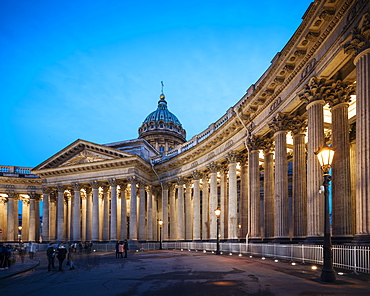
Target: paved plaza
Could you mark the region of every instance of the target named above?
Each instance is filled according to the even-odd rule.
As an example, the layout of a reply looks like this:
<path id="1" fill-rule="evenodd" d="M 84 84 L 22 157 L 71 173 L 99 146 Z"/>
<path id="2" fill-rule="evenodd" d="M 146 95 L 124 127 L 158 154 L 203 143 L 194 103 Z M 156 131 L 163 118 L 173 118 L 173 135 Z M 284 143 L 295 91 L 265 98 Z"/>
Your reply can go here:
<path id="1" fill-rule="evenodd" d="M 40 264 L 36 267 L 34 261 L 26 261 L 23 265 L 17 262 L 10 271 L 0 271 L 0 290 L 2 296 L 21 295 L 51 295 L 55 296 L 92 295 L 158 295 L 165 296 L 174 295 L 178 296 L 185 295 L 370 295 L 370 275 L 356 275 L 348 273 L 338 277 L 337 284 L 323 284 L 318 281 L 320 271 L 311 269 L 311 264 L 298 264 L 294 266 L 287 262 L 276 262 L 271 259 L 252 258 L 226 254 L 218 256 L 210 253 L 190 251 L 164 251 L 138 252 L 129 253 L 129 258 L 116 258 L 114 253 L 97 253 L 76 255 L 76 270 L 69 270 L 68 266 L 64 266 L 64 271 L 47 272 L 46 256 L 42 253 L 38 253 L 36 259 L 40 260 Z M 3 277 L 7 274 L 20 272 L 8 277 Z"/>

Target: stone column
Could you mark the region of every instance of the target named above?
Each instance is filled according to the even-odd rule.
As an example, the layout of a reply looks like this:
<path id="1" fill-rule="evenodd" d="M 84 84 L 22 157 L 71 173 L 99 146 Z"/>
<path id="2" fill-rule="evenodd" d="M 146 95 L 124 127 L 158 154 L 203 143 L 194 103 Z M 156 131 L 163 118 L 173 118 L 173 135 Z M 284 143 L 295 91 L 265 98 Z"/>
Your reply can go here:
<path id="1" fill-rule="evenodd" d="M 65 228 L 64 206 L 64 193 L 65 187 L 61 185 L 57 185 L 57 192 L 58 196 L 57 201 L 57 239 L 60 241 L 64 241 L 66 237 L 64 232 Z"/>
<path id="2" fill-rule="evenodd" d="M 40 205 L 41 195 L 39 194 L 35 194 L 35 216 L 36 220 L 35 227 L 35 236 L 36 242 L 37 242 L 41 241 L 40 224 Z"/>
<path id="3" fill-rule="evenodd" d="M 167 240 L 168 238 L 168 188 L 168 183 L 164 182 L 160 184 L 162 185 L 162 218 L 163 222 L 162 231 L 162 240 Z"/>
<path id="4" fill-rule="evenodd" d="M 354 123 L 352 126 L 351 124 L 350 135 L 350 160 L 351 182 L 351 190 L 352 212 L 352 233 L 356 234 L 357 224 L 356 220 L 357 218 L 356 208 L 357 206 L 356 201 L 357 203 L 356 196 L 356 179 L 357 181 L 356 174 L 356 128 Z"/>
<path id="5" fill-rule="evenodd" d="M 91 187 L 87 187 L 86 189 L 85 187 L 86 197 L 86 240 L 88 241 L 92 241 L 92 218 L 93 220 L 92 214 L 93 210 L 92 197 L 92 191 Z"/>
<path id="6" fill-rule="evenodd" d="M 0 236 L 0 241 L 6 241 L 7 239 L 7 225 L 8 225 L 7 221 L 7 217 L 8 217 L 6 208 L 8 199 L 5 197 L 0 196 L 0 227 L 3 231 L 2 235 L 1 233 Z"/>
<path id="7" fill-rule="evenodd" d="M 86 241 L 86 237 L 87 221 L 87 196 L 85 191 L 82 191 L 81 194 L 81 239 L 82 241 Z"/>
<path id="8" fill-rule="evenodd" d="M 145 239 L 145 187 L 146 185 L 142 182 L 140 182 L 139 187 L 139 198 L 140 196 L 139 205 L 139 240 L 141 241 L 145 241 L 146 237 Z"/>
<path id="9" fill-rule="evenodd" d="M 210 185 L 210 191 L 209 208 L 209 212 L 210 234 L 210 240 L 212 241 L 216 241 L 217 239 L 217 219 L 215 214 L 214 211 L 218 206 L 218 202 L 217 181 L 217 172 L 219 169 L 218 165 L 213 162 L 207 166 L 208 171 L 209 169 Z"/>
<path id="10" fill-rule="evenodd" d="M 209 192 L 208 177 L 206 173 L 204 173 L 202 177 L 202 240 L 209 240 Z"/>
<path id="11" fill-rule="evenodd" d="M 36 240 L 36 226 L 37 222 L 36 217 L 36 211 L 35 204 L 36 194 L 35 192 L 31 192 L 29 193 L 30 199 L 30 204 L 29 211 L 30 209 L 29 224 L 29 233 L 28 240 L 31 242 L 35 242 Z"/>
<path id="12" fill-rule="evenodd" d="M 238 237 L 238 232 L 237 209 L 237 182 L 236 167 L 238 158 L 238 154 L 234 152 L 230 152 L 226 157 L 228 161 L 229 181 L 229 188 L 228 221 L 228 239 L 230 242 L 237 241 Z"/>
<path id="13" fill-rule="evenodd" d="M 43 193 L 43 207 L 42 216 L 43 214 L 42 221 L 42 238 L 43 242 L 48 242 L 49 240 L 49 202 L 51 189 L 47 187 L 43 187 L 42 189 Z M 8 222 L 8 228 L 9 226 L 9 220 Z M 8 233 L 9 235 L 9 231 L 8 229 Z"/>
<path id="14" fill-rule="evenodd" d="M 192 235 L 193 225 L 193 208 L 191 196 L 192 196 L 192 183 L 190 179 L 189 179 L 185 181 L 186 190 L 185 193 L 185 239 L 189 241 L 193 239 L 193 233 Z"/>
<path id="15" fill-rule="evenodd" d="M 249 151 L 248 160 L 249 158 L 249 170 L 250 182 L 249 186 L 250 190 L 250 219 L 251 223 L 250 228 L 250 239 L 257 241 L 261 239 L 261 234 L 260 211 L 260 182 L 259 159 L 259 150 L 262 145 L 262 139 L 258 136 L 253 135 L 247 139 L 248 143 Z"/>
<path id="16" fill-rule="evenodd" d="M 103 190 L 103 225 L 102 240 L 106 242 L 109 241 L 110 234 L 109 215 L 109 191 L 109 187 L 106 185 L 102 185 L 104 186 L 101 186 Z"/>
<path id="17" fill-rule="evenodd" d="M 239 218 L 239 222 L 241 226 L 241 239 L 245 239 L 246 235 L 248 232 L 248 215 L 249 205 L 248 207 L 249 199 L 249 188 L 248 184 L 249 180 L 248 168 L 247 159 L 247 154 L 242 154 L 240 160 L 241 169 L 240 186 L 240 199 Z"/>
<path id="18" fill-rule="evenodd" d="M 108 182 L 110 186 L 111 198 L 111 207 L 110 226 L 110 241 L 113 242 L 117 242 L 118 238 L 117 231 L 117 183 L 115 179 L 109 179 Z"/>
<path id="19" fill-rule="evenodd" d="M 178 188 L 178 192 L 177 211 L 177 221 L 178 227 L 177 231 L 178 239 L 179 240 L 181 241 L 185 239 L 185 225 L 184 206 L 184 187 L 183 187 L 185 182 L 183 178 L 178 178 L 177 180 Z"/>
<path id="20" fill-rule="evenodd" d="M 135 241 L 136 241 L 138 237 L 137 234 L 137 198 L 136 196 L 137 192 L 136 185 L 138 182 L 136 176 L 132 176 L 128 178 L 128 182 L 129 182 L 131 186 L 130 199 L 130 223 L 129 227 L 130 233 L 130 240 Z"/>
<path id="21" fill-rule="evenodd" d="M 99 240 L 99 183 L 96 181 L 92 181 L 91 180 L 90 185 L 92 188 L 92 241 L 94 242 L 98 242 Z"/>
<path id="22" fill-rule="evenodd" d="M 352 212 L 351 185 L 350 156 L 350 145 L 348 119 L 348 108 L 351 95 L 355 93 L 355 86 L 341 81 L 337 81 L 332 84 L 330 95 L 327 100 L 331 108 L 332 116 L 332 141 L 335 152 L 332 167 L 332 218 L 332 236 L 333 241 L 341 243 L 350 242 L 353 238 Z"/>
<path id="23" fill-rule="evenodd" d="M 295 116 L 291 123 L 291 128 L 293 136 L 293 190 L 292 194 L 293 202 L 293 241 L 302 241 L 307 235 L 307 180 L 306 157 L 305 133 L 307 125 L 307 121 L 300 116 Z"/>
<path id="24" fill-rule="evenodd" d="M 172 240 L 176 240 L 177 238 L 177 225 L 176 205 L 176 191 L 175 184 L 171 183 L 170 185 L 169 183 L 169 193 L 170 203 L 169 201 L 170 209 L 170 239 Z"/>
<path id="25" fill-rule="evenodd" d="M 150 185 L 148 186 L 146 186 L 147 200 L 147 240 L 149 241 L 153 241 L 153 199 L 152 186 Z M 176 239 L 177 238 L 171 237 L 172 239 Z M 171 226 L 174 227 L 174 225 Z M 173 217 L 172 215 L 171 218 Z"/>
<path id="26" fill-rule="evenodd" d="M 358 27 L 353 29 L 351 39 L 345 46 L 345 51 L 351 53 L 355 56 L 354 63 L 356 67 L 356 157 L 357 168 L 356 173 L 357 178 L 356 191 L 356 207 L 357 209 L 355 242 L 359 242 L 370 243 L 370 204 L 369 200 L 370 194 L 370 164 L 369 160 L 370 142 L 370 119 L 368 115 L 370 114 L 370 50 L 369 21 L 369 13 L 365 13 L 359 23 Z"/>
<path id="27" fill-rule="evenodd" d="M 74 190 L 73 203 L 73 240 L 76 241 L 81 241 L 81 211 L 80 207 L 81 203 L 81 194 L 80 196 L 81 185 L 78 183 L 72 183 L 72 186 Z"/>
<path id="28" fill-rule="evenodd" d="M 29 229 L 30 223 L 29 225 L 30 207 L 29 208 L 30 203 L 29 198 L 22 198 L 22 237 L 22 241 L 26 242 L 29 241 Z"/>
<path id="29" fill-rule="evenodd" d="M 194 216 L 193 223 L 193 240 L 196 241 L 200 241 L 201 239 L 200 222 L 201 224 L 200 207 L 200 185 L 201 173 L 198 171 L 194 171 L 192 174 L 193 182 L 194 186 L 193 191 L 193 218 Z"/>
<path id="30" fill-rule="evenodd" d="M 10 242 L 14 241 L 15 234 L 16 232 L 14 228 L 14 209 L 15 197 L 15 193 L 13 192 L 7 192 L 8 196 L 8 212 L 7 219 L 8 217 L 7 226 L 7 235 L 8 233 L 6 240 Z"/>
<path id="31" fill-rule="evenodd" d="M 274 222 L 275 224 L 274 215 L 274 199 L 275 189 L 274 166 L 274 144 L 271 138 L 266 138 L 263 143 L 261 148 L 263 149 L 264 155 L 264 235 L 264 240 L 271 241 L 274 237 Z"/>
<path id="32" fill-rule="evenodd" d="M 289 211 L 288 188 L 288 172 L 287 149 L 286 137 L 287 131 L 291 118 L 288 114 L 279 112 L 273 119 L 273 121 L 268 125 L 274 130 L 275 148 L 275 181 L 274 188 L 275 192 L 274 199 L 274 242 L 287 242 L 290 240 L 289 233 Z"/>
<path id="33" fill-rule="evenodd" d="M 307 223 L 307 236 L 306 240 L 312 242 L 322 242 L 324 226 L 324 197 L 318 192 L 323 183 L 323 173 L 315 152 L 317 152 L 324 144 L 324 126 L 323 107 L 325 104 L 324 97 L 325 99 L 328 86 L 325 79 L 319 79 L 315 77 L 312 77 L 301 93 L 301 99 L 307 103 L 308 117 L 308 135 L 307 158 L 307 201 L 308 205 L 307 212 L 308 216 Z"/>
<path id="34" fill-rule="evenodd" d="M 122 240 L 127 239 L 127 199 L 128 195 L 127 188 L 127 184 L 126 182 L 122 182 L 118 185 L 120 185 L 121 207 L 121 218 L 120 235 L 120 239 Z"/>
<path id="35" fill-rule="evenodd" d="M 72 198 L 73 190 L 71 190 L 68 194 L 67 192 L 66 203 L 66 209 L 67 207 L 66 216 L 66 236 L 68 239 L 69 240 L 73 240 L 72 235 Z"/>
<path id="36" fill-rule="evenodd" d="M 227 191 L 228 193 L 227 186 L 227 168 L 224 166 L 222 166 L 220 172 L 220 206 L 221 211 L 220 220 L 220 233 L 221 239 L 224 239 L 228 237 L 228 231 L 227 233 L 228 227 L 228 196 Z"/>
<path id="37" fill-rule="evenodd" d="M 56 208 L 57 202 L 57 192 L 53 190 L 50 194 L 49 203 L 49 240 L 52 241 L 56 239 L 57 215 L 57 206 Z"/>

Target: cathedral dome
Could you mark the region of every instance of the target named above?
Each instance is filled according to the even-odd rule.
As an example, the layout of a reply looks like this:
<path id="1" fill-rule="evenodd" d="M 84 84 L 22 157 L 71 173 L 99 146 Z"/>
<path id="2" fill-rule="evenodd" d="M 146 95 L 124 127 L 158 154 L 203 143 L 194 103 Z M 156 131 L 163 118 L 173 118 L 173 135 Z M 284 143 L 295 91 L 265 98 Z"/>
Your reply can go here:
<path id="1" fill-rule="evenodd" d="M 173 113 L 169 111 L 167 107 L 167 103 L 165 99 L 165 95 L 162 93 L 158 102 L 158 106 L 156 110 L 150 113 L 145 119 L 138 131 L 139 133 L 139 138 L 144 138 L 154 147 L 160 152 L 164 152 L 173 149 L 175 146 L 185 142 L 186 140 L 186 132 L 183 128 L 179 120 Z"/>

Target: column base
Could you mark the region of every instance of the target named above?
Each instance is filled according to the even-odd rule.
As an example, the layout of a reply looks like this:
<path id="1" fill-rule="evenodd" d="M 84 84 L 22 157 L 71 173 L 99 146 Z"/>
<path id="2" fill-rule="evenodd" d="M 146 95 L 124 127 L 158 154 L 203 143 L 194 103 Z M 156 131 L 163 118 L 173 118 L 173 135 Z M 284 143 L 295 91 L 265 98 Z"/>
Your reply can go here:
<path id="1" fill-rule="evenodd" d="M 237 243 L 240 241 L 237 239 L 227 239 L 227 241 L 225 242 L 230 243 Z"/>
<path id="2" fill-rule="evenodd" d="M 366 245 L 370 244 L 370 234 L 356 234 L 354 237 L 354 239 L 352 241 L 353 244 L 366 244 Z"/>
<path id="3" fill-rule="evenodd" d="M 324 238 L 320 236 L 309 236 L 308 238 L 307 236 L 303 243 L 306 244 L 323 244 L 324 240 Z"/>
<path id="4" fill-rule="evenodd" d="M 332 243 L 337 244 L 345 244 L 352 243 L 352 242 L 354 239 L 354 237 L 352 236 L 333 236 L 331 237 Z"/>
<path id="5" fill-rule="evenodd" d="M 292 243 L 291 239 L 288 237 L 276 237 L 278 238 L 274 238 L 272 241 L 272 243 L 288 244 Z"/>

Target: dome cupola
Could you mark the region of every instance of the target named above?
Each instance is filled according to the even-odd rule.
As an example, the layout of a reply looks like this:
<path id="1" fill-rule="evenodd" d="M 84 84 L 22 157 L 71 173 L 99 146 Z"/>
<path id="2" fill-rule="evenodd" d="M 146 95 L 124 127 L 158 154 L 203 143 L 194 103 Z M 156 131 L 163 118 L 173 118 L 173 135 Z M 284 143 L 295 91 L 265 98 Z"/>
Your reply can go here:
<path id="1" fill-rule="evenodd" d="M 167 102 L 162 88 L 162 92 L 159 99 L 158 104 L 157 110 L 150 113 L 145 119 L 138 131 L 139 133 L 139 138 L 145 139 L 155 148 L 161 153 L 166 152 L 172 149 L 176 146 L 182 143 L 186 142 L 186 133 L 177 117 L 173 113 L 168 110 L 167 106 Z"/>

